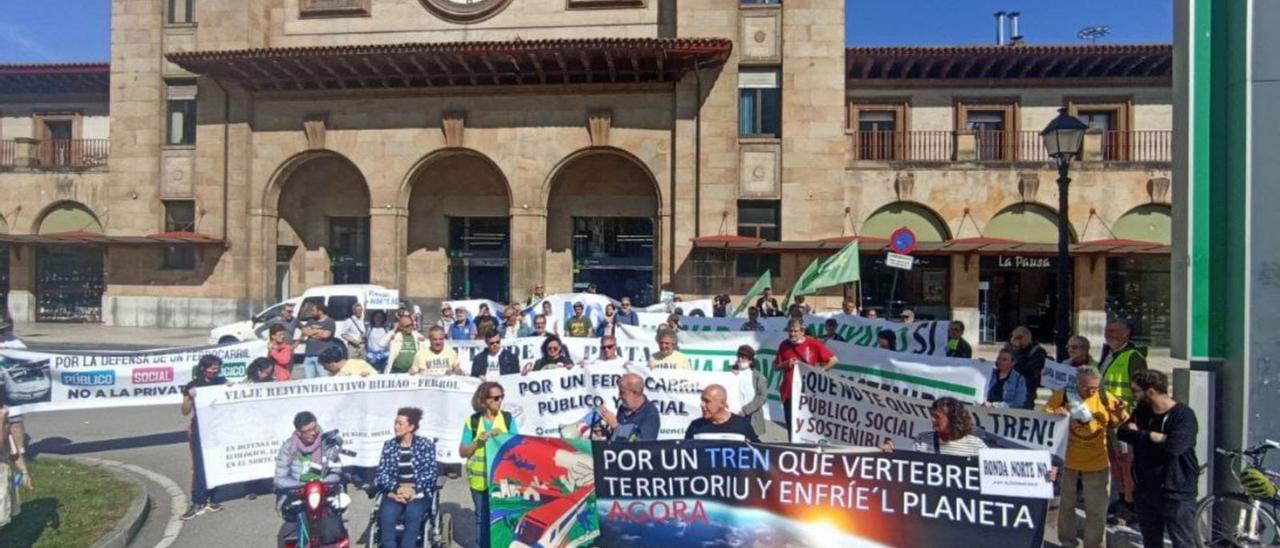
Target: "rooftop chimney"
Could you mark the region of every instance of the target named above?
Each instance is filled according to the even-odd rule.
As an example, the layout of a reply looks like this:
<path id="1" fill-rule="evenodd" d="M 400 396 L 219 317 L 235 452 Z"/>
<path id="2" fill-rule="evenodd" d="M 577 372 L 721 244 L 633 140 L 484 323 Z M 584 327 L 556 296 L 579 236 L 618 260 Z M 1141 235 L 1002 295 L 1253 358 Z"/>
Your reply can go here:
<path id="1" fill-rule="evenodd" d="M 1012 12 L 1008 14 L 1010 30 L 1010 45 L 1019 45 L 1023 42 L 1023 37 L 1020 32 L 1019 27 L 1020 12 Z"/>
<path id="2" fill-rule="evenodd" d="M 1005 22 L 1006 12 L 1002 11 L 998 11 L 994 15 L 996 19 L 996 45 L 1005 45 Z"/>

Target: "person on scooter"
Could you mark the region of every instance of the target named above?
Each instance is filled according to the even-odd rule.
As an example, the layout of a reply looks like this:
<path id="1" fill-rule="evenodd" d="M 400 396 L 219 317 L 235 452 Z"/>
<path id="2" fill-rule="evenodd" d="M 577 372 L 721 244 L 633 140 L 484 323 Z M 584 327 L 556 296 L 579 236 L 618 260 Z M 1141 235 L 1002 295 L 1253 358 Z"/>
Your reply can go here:
<path id="1" fill-rule="evenodd" d="M 433 440 L 416 435 L 423 413 L 420 408 L 406 407 L 398 409 L 393 429 L 394 438 L 384 443 L 374 483 L 376 489 L 384 495 L 378 510 L 380 537 L 379 546 L 386 548 L 400 547 L 410 548 L 418 545 L 418 535 L 431 508 L 431 499 L 437 478 L 436 451 Z M 405 532 L 397 542 L 395 527 L 402 520 Z"/>
<path id="2" fill-rule="evenodd" d="M 279 495 L 276 507 L 282 509 L 289 493 L 295 493 L 310 481 L 317 480 L 329 485 L 341 485 L 341 466 L 325 467 L 326 450 L 324 438 L 315 414 L 303 410 L 294 416 L 293 423 L 295 431 L 282 445 L 277 454 L 273 485 Z M 318 538 L 339 538 L 342 534 L 342 526 L 340 517 L 330 515 L 330 519 L 321 521 L 319 530 L 312 533 Z M 282 512 L 286 521 L 292 522 L 297 518 L 288 512 Z M 317 469 L 327 472 L 322 478 Z"/>

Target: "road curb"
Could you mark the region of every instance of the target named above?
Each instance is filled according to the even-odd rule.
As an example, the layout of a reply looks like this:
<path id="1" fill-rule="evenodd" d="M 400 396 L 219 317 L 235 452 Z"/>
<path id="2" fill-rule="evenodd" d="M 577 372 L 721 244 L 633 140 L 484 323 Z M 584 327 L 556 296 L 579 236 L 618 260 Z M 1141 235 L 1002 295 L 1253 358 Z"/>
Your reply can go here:
<path id="1" fill-rule="evenodd" d="M 118 479 L 132 484 L 139 490 L 140 496 L 134 498 L 124 516 L 119 520 L 114 528 L 93 544 L 90 548 L 124 548 L 134 539 L 145 523 L 152 506 L 152 501 L 145 484 L 136 474 L 126 469 L 124 464 L 114 461 L 90 457 L 68 456 L 45 454 L 40 457 L 52 460 L 63 460 L 75 462 L 86 466 L 103 468 Z"/>

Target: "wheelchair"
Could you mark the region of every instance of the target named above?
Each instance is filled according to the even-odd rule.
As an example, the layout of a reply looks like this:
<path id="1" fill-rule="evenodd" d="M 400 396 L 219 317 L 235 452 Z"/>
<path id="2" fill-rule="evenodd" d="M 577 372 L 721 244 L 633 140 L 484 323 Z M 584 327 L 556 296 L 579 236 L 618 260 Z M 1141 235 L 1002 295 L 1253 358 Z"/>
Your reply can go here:
<path id="1" fill-rule="evenodd" d="M 447 548 L 453 545 L 453 532 L 452 515 L 440 512 L 439 505 L 442 491 L 447 481 L 447 477 L 440 475 L 437 479 L 431 494 L 431 504 L 426 517 L 423 521 L 422 530 L 413 532 L 418 540 L 415 546 L 434 548 Z M 372 501 L 373 505 L 370 518 L 368 547 L 380 547 L 381 535 L 388 533 L 380 529 L 378 514 L 385 493 L 379 493 L 374 496 Z M 406 533 L 404 523 L 397 523 L 395 530 L 389 533 L 396 535 L 397 540 Z"/>

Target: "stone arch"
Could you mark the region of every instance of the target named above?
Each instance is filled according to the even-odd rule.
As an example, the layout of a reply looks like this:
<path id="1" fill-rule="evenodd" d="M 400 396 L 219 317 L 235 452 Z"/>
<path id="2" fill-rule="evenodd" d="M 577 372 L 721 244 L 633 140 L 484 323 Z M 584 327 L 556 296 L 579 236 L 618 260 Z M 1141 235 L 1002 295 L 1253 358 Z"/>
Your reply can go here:
<path id="1" fill-rule="evenodd" d="M 984 225 L 982 237 L 1006 239 L 1026 243 L 1056 244 L 1058 240 L 1058 216 L 1056 210 L 1041 204 L 1027 202 L 1010 205 L 997 213 Z M 1076 232 L 1068 220 L 1068 232 L 1071 243 L 1077 241 Z"/>
<path id="2" fill-rule="evenodd" d="M 1112 230 L 1116 238 L 1159 243 L 1167 245 L 1171 245 L 1172 218 L 1171 207 L 1163 204 L 1145 204 L 1136 207 L 1124 214 L 1114 222 Z"/>
<path id="3" fill-rule="evenodd" d="M 543 189 L 546 217 L 546 259 L 545 274 L 547 290 L 553 293 L 583 289 L 589 283 L 597 284 L 601 292 L 615 298 L 627 296 L 640 303 L 650 302 L 658 282 L 661 243 L 662 197 L 661 188 L 649 167 L 631 153 L 613 147 L 595 147 L 580 150 L 566 157 L 552 171 Z"/>
<path id="4" fill-rule="evenodd" d="M 405 278 L 407 295 L 413 297 L 435 296 L 491 299 L 500 302 L 509 301 L 511 232 L 510 225 L 511 191 L 507 176 L 494 161 L 483 153 L 467 148 L 450 148 L 432 152 L 414 164 L 403 181 L 398 197 L 407 215 L 405 272 L 413 273 Z M 454 230 L 458 232 L 458 242 L 452 242 Z"/>
<path id="5" fill-rule="evenodd" d="M 919 242 L 943 242 L 951 239 L 950 231 L 939 215 L 930 208 L 917 202 L 901 201 L 888 204 L 874 211 L 862 225 L 859 233 L 864 236 L 888 239 L 895 229 L 905 226 L 911 229 Z"/>
<path id="6" fill-rule="evenodd" d="M 100 234 L 104 233 L 103 227 L 97 215 L 88 206 L 76 201 L 67 200 L 54 203 L 45 208 L 35 219 L 31 232 L 35 234 L 49 234 L 73 232 L 86 232 Z"/>
<path id="7" fill-rule="evenodd" d="M 299 294 L 308 287 L 333 283 L 367 283 L 369 279 L 369 244 L 370 190 L 364 173 L 347 157 L 334 151 L 306 151 L 289 158 L 276 171 L 264 192 L 263 208 L 274 213 L 275 223 L 268 223 L 266 256 L 278 270 L 283 262 L 288 262 L 288 294 Z M 280 246 L 293 247 L 292 254 L 286 258 L 277 255 Z"/>

